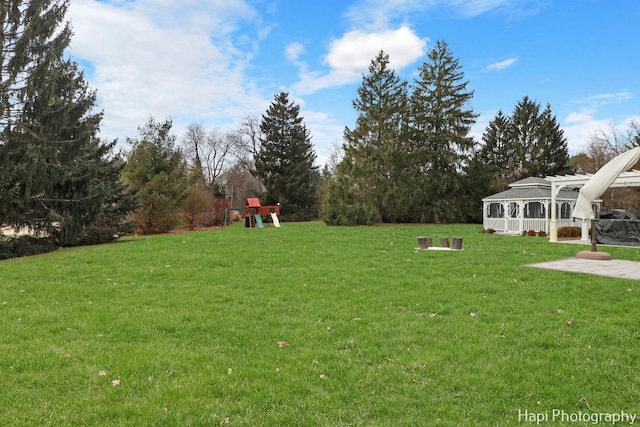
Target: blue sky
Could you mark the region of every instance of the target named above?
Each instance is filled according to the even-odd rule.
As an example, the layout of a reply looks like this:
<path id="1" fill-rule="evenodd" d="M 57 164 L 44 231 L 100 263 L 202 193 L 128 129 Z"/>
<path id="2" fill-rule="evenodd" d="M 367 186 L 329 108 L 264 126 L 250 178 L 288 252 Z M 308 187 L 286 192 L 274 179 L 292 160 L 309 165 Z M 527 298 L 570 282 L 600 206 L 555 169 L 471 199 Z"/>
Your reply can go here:
<path id="1" fill-rule="evenodd" d="M 623 132 L 630 120 L 640 120 L 640 25 L 640 0 L 201 0 L 72 0 L 68 15 L 75 33 L 69 54 L 85 69 L 87 79 L 98 92 L 99 108 L 105 112 L 100 135 L 108 139 L 118 138 L 123 145 L 126 137 L 137 137 L 137 129 L 151 114 L 158 120 L 173 117 L 175 134 L 180 142 L 187 124 L 196 122 L 225 131 L 235 129 L 245 116 L 263 114 L 277 92 L 285 89 L 300 106 L 305 123 L 310 128 L 319 163 L 324 163 L 335 146 L 341 143 L 344 126 L 354 126 L 356 114 L 351 105 L 362 77 L 375 54 L 382 49 L 389 54 L 392 66 L 410 83 L 436 40 L 445 40 L 458 60 L 474 94 L 471 106 L 480 115 L 472 132 L 478 142 L 488 122 L 501 110 L 510 115 L 516 102 L 526 95 L 545 106 L 548 102 L 563 128 L 572 154 L 580 152 L 593 133 L 613 127 Z"/>

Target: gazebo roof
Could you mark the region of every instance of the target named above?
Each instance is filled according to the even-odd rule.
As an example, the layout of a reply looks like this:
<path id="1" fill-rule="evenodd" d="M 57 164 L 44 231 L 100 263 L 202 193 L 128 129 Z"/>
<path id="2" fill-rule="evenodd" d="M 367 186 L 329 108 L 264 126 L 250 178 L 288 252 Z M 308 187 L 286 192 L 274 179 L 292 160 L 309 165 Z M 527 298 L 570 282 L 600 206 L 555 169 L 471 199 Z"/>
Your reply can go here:
<path id="1" fill-rule="evenodd" d="M 579 197 L 576 189 L 585 185 L 594 174 L 576 174 L 575 175 L 547 176 L 546 178 L 534 177 L 530 177 L 511 183 L 508 190 L 488 196 L 481 200 L 485 201 L 508 200 L 552 199 L 552 191 L 556 191 L 556 199 L 561 200 L 575 200 Z M 610 187 L 636 187 L 640 186 L 640 170 L 631 170 L 620 174 Z"/>
<path id="2" fill-rule="evenodd" d="M 505 191 L 483 198 L 483 201 L 510 200 L 551 199 L 551 187 L 549 186 L 545 188 L 535 187 L 515 188 L 511 188 Z M 560 200 L 576 200 L 579 192 L 570 190 L 561 190 L 557 197 Z"/>
<path id="3" fill-rule="evenodd" d="M 528 177 L 521 180 L 516 181 L 510 184 L 508 190 L 485 197 L 482 201 L 509 200 L 551 199 L 551 193 L 552 185 L 550 181 L 544 178 L 536 177 Z M 558 195 L 558 199 L 569 200 L 576 200 L 578 196 L 577 191 L 567 190 L 561 190 Z"/>

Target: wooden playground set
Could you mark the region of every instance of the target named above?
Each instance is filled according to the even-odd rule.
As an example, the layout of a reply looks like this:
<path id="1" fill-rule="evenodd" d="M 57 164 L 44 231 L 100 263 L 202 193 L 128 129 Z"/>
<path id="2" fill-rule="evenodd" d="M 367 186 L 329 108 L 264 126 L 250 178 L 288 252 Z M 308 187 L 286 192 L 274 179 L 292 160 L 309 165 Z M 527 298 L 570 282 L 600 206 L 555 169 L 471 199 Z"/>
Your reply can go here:
<path id="1" fill-rule="evenodd" d="M 247 198 L 245 206 L 245 227 L 250 228 L 257 227 L 262 228 L 266 225 L 272 225 L 276 227 L 280 227 L 280 222 L 278 216 L 280 213 L 280 205 L 270 206 L 262 206 L 258 198 Z"/>

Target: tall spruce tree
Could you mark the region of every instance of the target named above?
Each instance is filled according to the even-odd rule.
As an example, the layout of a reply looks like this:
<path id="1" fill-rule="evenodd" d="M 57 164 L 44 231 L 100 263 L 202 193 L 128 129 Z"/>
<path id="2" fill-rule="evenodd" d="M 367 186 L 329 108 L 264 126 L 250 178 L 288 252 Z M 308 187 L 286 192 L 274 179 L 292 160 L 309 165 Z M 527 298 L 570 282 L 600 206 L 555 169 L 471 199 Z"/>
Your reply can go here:
<path id="1" fill-rule="evenodd" d="M 343 148 L 344 154 L 343 158 L 337 166 L 333 182 L 329 184 L 323 205 L 323 217 L 328 224 L 360 224 L 375 221 L 408 221 L 410 214 L 410 205 L 412 186 L 406 142 L 408 93 L 406 81 L 402 80 L 389 65 L 389 56 L 381 50 L 370 63 L 368 74 L 364 75 L 360 86 L 357 90 L 358 97 L 352 103 L 358 114 L 354 129 L 345 128 Z M 341 186 L 340 192 L 335 186 Z"/>
<path id="2" fill-rule="evenodd" d="M 477 154 L 478 160 L 482 162 L 492 169 L 492 176 L 493 184 L 498 191 L 504 191 L 508 188 L 509 183 L 513 182 L 515 173 L 515 147 L 510 136 L 510 118 L 504 115 L 503 111 L 499 111 L 495 117 L 491 120 L 482 136 L 483 143 Z"/>
<path id="3" fill-rule="evenodd" d="M 514 178 L 519 179 L 531 176 L 535 176 L 536 163 L 538 150 L 541 145 L 539 131 L 542 125 L 542 121 L 539 104 L 525 96 L 516 105 L 510 119 L 510 137 L 515 153 L 515 165 Z"/>
<path id="4" fill-rule="evenodd" d="M 0 150 L 0 160 L 3 166 L 0 193 L 2 204 L 2 222 L 16 228 L 25 226 L 37 232 L 42 231 L 52 236 L 62 246 L 74 245 L 85 237 L 85 231 L 97 221 L 108 198 L 118 197 L 116 182 L 105 182 L 105 177 L 112 176 L 108 169 L 116 166 L 105 158 L 111 155 L 113 144 L 103 144 L 96 138 L 102 114 L 92 114 L 96 99 L 95 92 L 90 89 L 76 63 L 64 57 L 64 51 L 69 45 L 71 31 L 69 23 L 62 23 L 69 1 L 12 1 L 0 2 L 0 19 L 3 23 L 0 98 L 2 128 Z"/>
<path id="5" fill-rule="evenodd" d="M 261 179 L 266 191 L 263 203 L 271 205 L 280 203 L 283 216 L 290 220 L 308 220 L 317 216 L 315 205 L 316 191 L 319 178 L 319 172 L 314 164 L 316 157 L 310 137 L 310 133 L 299 114 L 300 106 L 289 100 L 289 94 L 283 91 L 277 94 L 265 114 L 263 114 L 260 126 L 261 134 L 261 144 L 255 158 L 255 164 L 256 176 Z"/>
<path id="6" fill-rule="evenodd" d="M 419 71 L 419 76 L 414 81 L 414 87 L 411 98 L 412 150 L 415 154 L 415 164 L 419 169 L 423 177 L 422 192 L 415 195 L 424 205 L 422 221 L 452 222 L 462 220 L 465 216 L 464 205 L 459 202 L 466 197 L 462 174 L 474 147 L 474 140 L 469 134 L 477 116 L 469 105 L 474 91 L 469 91 L 460 65 L 444 41 L 438 41 L 428 54 L 429 61 L 424 63 Z"/>
<path id="7" fill-rule="evenodd" d="M 550 104 L 548 104 L 541 114 L 541 120 L 539 132 L 538 144 L 532 157 L 531 175 L 541 177 L 566 174 L 570 172 L 571 168 L 569 164 L 570 157 L 568 151 L 567 141 L 561 128 L 556 118 L 552 113 Z"/>
<path id="8" fill-rule="evenodd" d="M 49 0 L 12 0 L 0 2 L 0 24 L 2 28 L 0 38 L 0 158 L 2 166 L 0 173 L 0 219 L 3 225 L 19 228 L 26 222 L 23 216 L 29 211 L 32 194 L 41 194 L 47 180 L 40 179 L 39 175 L 43 169 L 43 155 L 33 144 L 33 135 L 29 134 L 29 128 L 24 128 L 23 109 L 29 109 L 29 92 L 50 75 L 48 71 L 51 65 L 59 60 L 70 41 L 71 31 L 69 24 L 59 25 L 66 14 L 67 2 L 53 2 Z"/>
<path id="9" fill-rule="evenodd" d="M 69 22 L 63 23 L 68 6 L 69 0 L 2 0 L 0 4 L 0 88 L 0 128 L 12 127 L 20 116 L 24 105 L 29 100 L 26 94 L 27 87 L 36 81 L 46 79 L 50 72 L 50 65 L 61 58 L 71 39 L 72 32 Z"/>
<path id="10" fill-rule="evenodd" d="M 496 168 L 496 185 L 503 190 L 512 182 L 531 176 L 542 177 L 567 173 L 571 170 L 569 159 L 567 141 L 549 105 L 542 111 L 539 104 L 525 96 L 515 106 L 512 115 L 507 117 L 500 112 L 489 124 L 483 135 L 484 145 L 480 151 L 480 157 Z"/>

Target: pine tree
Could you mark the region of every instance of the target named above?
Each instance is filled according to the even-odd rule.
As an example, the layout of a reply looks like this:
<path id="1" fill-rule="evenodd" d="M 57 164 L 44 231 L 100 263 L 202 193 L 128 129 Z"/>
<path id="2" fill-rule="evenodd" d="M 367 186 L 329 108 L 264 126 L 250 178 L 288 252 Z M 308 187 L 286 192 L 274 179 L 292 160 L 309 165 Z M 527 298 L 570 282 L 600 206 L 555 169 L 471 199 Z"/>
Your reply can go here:
<path id="1" fill-rule="evenodd" d="M 495 117 L 488 125 L 482 136 L 483 144 L 478 153 L 478 159 L 492 169 L 493 174 L 493 184 L 498 191 L 505 191 L 510 183 L 514 181 L 515 171 L 515 148 L 510 137 L 510 118 L 504 115 L 503 111 L 499 111 Z"/>
<path id="2" fill-rule="evenodd" d="M 338 192 L 329 185 L 323 209 L 325 221 L 331 224 L 359 224 L 372 222 L 371 211 L 375 212 L 375 221 L 406 221 L 409 215 L 409 199 L 412 186 L 408 181 L 409 162 L 406 153 L 406 115 L 408 98 L 406 81 L 402 80 L 389 66 L 389 56 L 382 51 L 370 63 L 368 74 L 364 75 L 353 104 L 358 114 L 354 129 L 345 128 L 343 148 L 344 154 L 343 158 L 337 166 L 334 186 L 339 183 L 343 188 Z"/>
<path id="3" fill-rule="evenodd" d="M 461 175 L 475 144 L 469 132 L 477 116 L 470 107 L 469 103 L 473 96 L 473 91 L 468 91 L 461 67 L 444 41 L 438 41 L 428 54 L 429 61 L 424 63 L 419 71 L 419 76 L 415 80 L 411 100 L 412 150 L 415 154 L 415 162 L 424 178 L 423 193 L 415 196 L 421 199 L 425 207 L 422 217 L 423 221 L 451 222 L 460 220 L 464 215 L 458 200 L 464 196 L 464 189 Z"/>
<path id="4" fill-rule="evenodd" d="M 47 81 L 51 64 L 58 62 L 70 41 L 71 31 L 69 24 L 60 25 L 67 8 L 67 1 L 35 0 L 9 0 L 0 2 L 0 24 L 2 28 L 0 35 L 0 161 L 3 167 L 0 173 L 0 220 L 2 224 L 20 228 L 25 221 L 23 214 L 28 211 L 32 195 L 42 193 L 46 180 L 39 177 L 45 166 L 43 155 L 37 147 L 33 146 L 33 135 L 24 127 L 23 110 L 28 109 L 37 83 Z"/>
<path id="5" fill-rule="evenodd" d="M 308 220 L 318 215 L 314 206 L 319 175 L 317 168 L 314 164 L 316 157 L 310 138 L 310 133 L 299 114 L 300 107 L 289 100 L 289 93 L 280 91 L 274 98 L 266 113 L 262 117 L 260 128 L 262 134 L 260 148 L 255 157 L 256 176 L 261 179 L 266 191 L 263 203 L 270 205 L 280 203 L 283 216 L 290 220 Z"/>
<path id="6" fill-rule="evenodd" d="M 534 101 L 525 96 L 516 104 L 510 120 L 510 138 L 515 150 L 515 169 L 514 178 L 519 179 L 531 176 L 535 176 L 537 155 L 537 151 L 541 145 L 539 142 L 539 130 L 541 126 L 540 105 Z"/>
<path id="7" fill-rule="evenodd" d="M 0 4 L 0 25 L 2 29 L 0 36 L 0 128 L 4 129 L 12 127 L 19 116 L 25 103 L 30 102 L 25 89 L 37 80 L 45 80 L 50 73 L 50 65 L 61 58 L 71 39 L 72 31 L 69 23 L 62 23 L 70 1 L 67 0 L 2 0 Z"/>
<path id="8" fill-rule="evenodd" d="M 121 178 L 125 163 L 121 152 L 113 154 L 118 140 L 104 142 L 95 137 L 92 141 L 92 149 L 88 149 L 89 156 L 94 160 L 92 167 L 94 183 L 103 193 L 101 209 L 94 221 L 83 230 L 83 236 L 75 244 L 84 245 L 113 242 L 120 237 L 133 233 L 135 229 L 135 224 L 131 219 L 131 215 L 139 206 L 137 191 L 127 186 Z"/>
<path id="9" fill-rule="evenodd" d="M 135 214 L 136 223 L 139 230 L 144 234 L 150 234 L 168 232 L 179 224 L 178 210 L 187 195 L 188 180 L 182 151 L 175 146 L 176 137 L 171 133 L 172 121 L 168 119 L 161 123 L 156 122 L 153 117 L 149 117 L 147 123 L 143 126 L 138 127 L 140 139 L 127 138 L 127 142 L 132 146 L 123 171 L 123 179 L 138 192 L 140 205 Z"/>
<path id="10" fill-rule="evenodd" d="M 484 146 L 481 151 L 481 156 L 490 164 L 497 168 L 497 184 L 501 190 L 505 190 L 508 184 L 517 180 L 532 176 L 539 177 L 564 174 L 571 170 L 566 139 L 549 105 L 541 112 L 539 104 L 525 96 L 515 105 L 513 113 L 510 117 L 505 117 L 501 111 L 490 123 L 483 135 Z"/>
<path id="11" fill-rule="evenodd" d="M 58 245 L 67 246 L 73 245 L 86 238 L 85 232 L 95 224 L 109 203 L 120 200 L 118 167 L 108 159 L 112 152 L 114 144 L 103 144 L 96 137 L 102 117 L 102 113 L 92 114 L 96 99 L 96 93 L 90 89 L 76 63 L 62 57 L 70 39 L 70 25 L 62 22 L 68 5 L 67 1 L 33 1 L 27 2 L 9 1 L 0 5 L 0 19 L 4 21 L 2 44 L 2 143 L 0 147 L 0 162 L 8 167 L 3 168 L 0 195 L 3 221 L 16 228 L 26 226 L 37 232 L 43 232 L 53 237 Z M 123 222 L 128 208 L 120 206 L 119 214 L 110 216 L 117 223 Z"/>
<path id="12" fill-rule="evenodd" d="M 541 122 L 539 131 L 538 145 L 535 150 L 535 156 L 532 156 L 532 175 L 541 177 L 566 174 L 572 171 L 569 162 L 568 146 L 564 133 L 552 112 L 550 104 L 547 105 L 541 116 Z"/>

